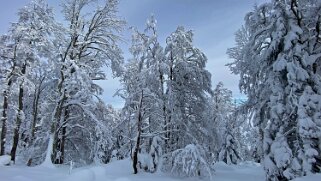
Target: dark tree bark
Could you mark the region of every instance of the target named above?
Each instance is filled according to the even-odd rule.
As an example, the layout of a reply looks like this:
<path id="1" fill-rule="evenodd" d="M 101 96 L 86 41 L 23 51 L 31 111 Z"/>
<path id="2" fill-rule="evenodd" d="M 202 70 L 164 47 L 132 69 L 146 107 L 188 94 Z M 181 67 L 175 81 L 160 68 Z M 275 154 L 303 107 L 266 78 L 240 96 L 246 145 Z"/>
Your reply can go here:
<path id="1" fill-rule="evenodd" d="M 66 133 L 66 126 L 63 126 L 62 131 L 61 143 L 60 148 L 61 156 L 60 160 L 60 164 L 63 164 L 64 163 L 65 153 L 65 149 Z"/>
<path id="2" fill-rule="evenodd" d="M 59 133 L 60 127 L 62 123 L 62 120 L 64 120 L 62 113 L 64 112 L 64 104 L 67 99 L 65 92 L 65 91 L 63 88 L 63 84 L 65 80 L 65 77 L 64 72 L 65 66 L 63 66 L 60 72 L 61 79 L 58 85 L 59 96 L 60 94 L 62 98 L 57 102 L 57 105 L 54 111 L 54 115 L 51 127 L 51 134 L 54 136 L 53 143 L 52 149 L 53 148 L 51 156 L 52 162 L 55 164 L 59 164 L 59 160 L 58 162 L 57 157 L 58 151 L 60 150 L 59 143 L 60 145 Z M 64 57 L 63 62 L 65 62 L 65 58 Z"/>
<path id="3" fill-rule="evenodd" d="M 35 146 L 32 144 L 34 144 L 36 129 L 36 125 L 38 117 L 38 108 L 40 95 L 43 89 L 41 88 L 42 86 L 43 81 L 45 80 L 45 76 L 43 76 L 40 81 L 38 87 L 35 91 L 35 93 L 33 103 L 33 109 L 32 113 L 33 117 L 31 128 L 31 138 L 29 144 L 31 146 Z M 27 163 L 27 166 L 31 166 L 32 162 L 32 157 L 30 157 Z"/>
<path id="4" fill-rule="evenodd" d="M 4 97 L 3 102 L 3 108 L 1 122 L 2 120 L 2 128 L 0 142 L 1 140 L 0 156 L 5 154 L 6 132 L 7 134 L 7 119 L 8 103 L 8 99 L 10 90 L 12 83 L 12 77 L 14 76 L 14 72 L 16 67 L 16 61 L 15 63 L 16 55 L 17 44 L 14 48 L 14 52 L 12 62 L 13 60 L 13 66 L 9 76 L 8 75 L 8 80 L 7 87 L 3 94 Z"/>
<path id="5" fill-rule="evenodd" d="M 5 154 L 5 145 L 6 141 L 7 125 L 7 117 L 8 101 L 8 90 L 4 91 L 4 93 L 3 107 L 2 116 L 2 120 L 1 118 L 2 123 L 1 140 L 0 139 L 1 143 L 0 156 Z"/>
<path id="6" fill-rule="evenodd" d="M 24 92 L 23 85 L 24 81 L 22 80 L 19 87 L 18 107 L 18 114 L 16 117 L 16 125 L 14 129 L 13 143 L 11 151 L 11 159 L 14 163 L 15 162 L 16 154 L 17 149 L 19 141 L 19 133 L 22 120 L 23 108 L 23 102 Z M 21 71 L 22 75 L 25 75 L 26 71 L 26 62 L 24 62 L 23 66 L 22 64 L 22 69 Z"/>
<path id="7" fill-rule="evenodd" d="M 66 107 L 63 109 L 63 113 L 61 116 L 61 120 L 58 122 L 57 127 L 56 133 L 54 137 L 54 141 L 53 146 L 54 144 L 52 157 L 53 159 L 53 163 L 56 164 L 63 164 L 64 162 L 65 149 L 66 133 L 66 124 L 69 118 L 69 114 L 68 107 Z"/>
<path id="8" fill-rule="evenodd" d="M 61 153 L 60 159 L 60 163 L 58 164 L 62 164 L 64 163 L 65 149 L 66 133 L 66 124 L 69 118 L 69 113 L 68 106 L 65 110 L 65 117 L 64 117 L 65 119 L 62 126 L 61 135 L 60 153 Z"/>
<path id="9" fill-rule="evenodd" d="M 61 151 L 64 151 L 64 142 L 63 140 L 65 128 L 64 129 L 65 118 L 66 108 L 63 108 L 62 112 L 63 112 L 60 117 L 60 118 L 57 123 L 56 126 L 54 137 L 53 147 L 52 158 L 54 164 L 62 164 L 63 162 L 63 152 Z"/>
<path id="10" fill-rule="evenodd" d="M 2 124 L 1 139 L 1 143 L 0 156 L 5 154 L 5 145 L 6 141 L 7 125 L 7 117 L 8 105 L 8 101 L 9 91 L 12 83 L 11 78 L 8 83 L 8 86 L 7 90 L 4 91 L 3 108 L 2 115 Z"/>
<path id="11" fill-rule="evenodd" d="M 170 101 L 172 101 L 170 96 L 172 95 L 172 91 L 173 75 L 173 67 L 174 61 L 173 56 L 171 51 L 170 56 L 170 71 L 169 73 L 170 89 L 166 92 L 168 99 L 166 103 L 168 104 L 168 108 L 165 107 L 165 110 L 167 114 L 165 122 L 165 134 L 166 138 L 165 143 L 165 152 L 167 153 L 171 151 L 172 151 L 172 136 L 170 131 L 171 127 L 171 123 L 172 115 L 171 117 L 173 110 L 173 106 L 170 105 Z"/>
<path id="12" fill-rule="evenodd" d="M 55 123 L 53 123 L 52 128 L 54 137 L 53 140 L 53 144 L 52 148 L 53 148 L 51 156 L 52 162 L 52 163 L 57 164 L 60 162 L 58 161 L 57 161 L 59 146 L 60 142 L 59 144 L 59 131 L 55 129 L 58 128 L 60 126 L 59 121 Z"/>
<path id="13" fill-rule="evenodd" d="M 138 113 L 137 128 L 138 133 L 137 137 L 136 144 L 134 151 L 133 158 L 133 164 L 134 174 L 137 174 L 138 172 L 138 153 L 140 149 L 141 132 L 142 132 L 141 126 L 143 117 L 142 115 L 142 111 L 143 95 L 143 91 L 142 89 L 141 96 L 141 97 L 139 105 Z"/>

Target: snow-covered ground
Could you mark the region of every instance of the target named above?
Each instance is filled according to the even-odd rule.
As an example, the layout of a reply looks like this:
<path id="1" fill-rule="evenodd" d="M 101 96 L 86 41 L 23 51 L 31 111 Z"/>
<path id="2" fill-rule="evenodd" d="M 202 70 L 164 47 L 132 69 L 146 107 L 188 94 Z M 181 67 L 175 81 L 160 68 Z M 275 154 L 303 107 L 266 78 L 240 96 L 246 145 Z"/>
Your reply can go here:
<path id="1" fill-rule="evenodd" d="M 51 168 L 46 166 L 29 167 L 21 166 L 0 166 L 0 180 L 3 181 L 73 181 L 183 181 L 195 181 L 200 180 L 195 178 L 178 178 L 162 173 L 155 173 L 153 174 L 141 172 L 136 175 L 132 174 L 131 164 L 129 160 L 124 160 L 120 161 L 116 161 L 106 165 L 86 167 L 74 169 L 70 172 L 68 167 Z M 216 166 L 216 171 L 213 180 L 218 181 L 264 181 L 264 174 L 263 170 L 260 166 L 253 163 L 245 163 L 234 166 L 229 166 L 223 163 L 218 163 Z M 297 181 L 321 181 L 321 175 L 315 175 L 295 180 Z"/>

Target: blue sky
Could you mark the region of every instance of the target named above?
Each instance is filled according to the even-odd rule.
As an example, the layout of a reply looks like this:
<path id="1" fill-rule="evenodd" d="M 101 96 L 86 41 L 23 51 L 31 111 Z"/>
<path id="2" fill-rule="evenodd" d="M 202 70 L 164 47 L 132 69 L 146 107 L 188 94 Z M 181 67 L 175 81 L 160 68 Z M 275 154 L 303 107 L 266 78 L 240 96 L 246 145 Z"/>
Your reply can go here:
<path id="1" fill-rule="evenodd" d="M 233 91 L 234 98 L 244 98 L 245 96 L 240 94 L 238 87 L 238 76 L 232 75 L 225 65 L 231 61 L 226 54 L 226 49 L 234 46 L 234 33 L 241 27 L 244 22 L 244 17 L 246 13 L 253 9 L 254 4 L 260 4 L 268 0 L 120 0 L 119 9 L 119 15 L 127 21 L 127 26 L 123 34 L 125 39 L 130 43 L 130 32 L 128 28 L 131 26 L 137 27 L 138 29 L 143 30 L 145 25 L 146 19 L 153 13 L 157 20 L 159 38 L 160 42 L 165 42 L 165 38 L 180 25 L 184 26 L 188 29 L 192 29 L 194 33 L 195 46 L 202 50 L 208 58 L 207 68 L 212 74 L 212 84 L 213 88 L 219 81 L 222 81 L 226 87 Z M 24 6 L 30 0 L 2 0 L 0 8 L 0 34 L 5 33 L 10 25 L 10 22 L 14 22 L 17 18 L 16 14 L 18 9 Z M 124 104 L 122 99 L 118 97 L 112 97 L 116 90 L 120 88 L 119 81 L 109 76 L 108 80 L 98 82 L 105 90 L 102 97 L 107 104 L 111 104 L 119 109 Z M 47 0 L 48 3 L 55 8 L 55 13 L 59 15 L 59 0 Z M 130 44 L 123 43 L 121 46 L 123 49 L 125 59 L 128 59 L 130 55 L 128 51 Z"/>

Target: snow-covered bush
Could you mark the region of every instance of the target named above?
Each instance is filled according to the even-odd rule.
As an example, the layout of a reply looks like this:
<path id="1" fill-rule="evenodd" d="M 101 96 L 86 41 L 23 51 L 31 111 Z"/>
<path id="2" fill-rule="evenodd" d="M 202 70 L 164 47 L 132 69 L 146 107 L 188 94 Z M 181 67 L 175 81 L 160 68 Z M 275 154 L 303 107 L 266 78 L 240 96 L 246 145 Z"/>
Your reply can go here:
<path id="1" fill-rule="evenodd" d="M 138 160 L 140 169 L 142 169 L 148 172 L 150 172 L 152 173 L 157 171 L 162 162 L 161 158 L 162 156 L 163 151 L 162 150 L 163 141 L 161 137 L 157 136 L 154 136 L 152 142 L 150 146 L 149 152 L 145 152 L 147 151 L 143 149 L 141 149 L 141 153 L 138 154 Z M 145 151 L 142 151 L 143 150 Z"/>
<path id="2" fill-rule="evenodd" d="M 0 166 L 10 165 L 11 159 L 12 158 L 8 155 L 3 155 L 1 156 L 0 157 Z"/>
<path id="3" fill-rule="evenodd" d="M 149 170 L 152 172 L 158 171 L 159 165 L 161 165 L 161 158 L 163 153 L 162 146 L 164 142 L 163 141 L 161 137 L 157 136 L 155 136 L 152 141 L 152 142 L 149 154 L 152 160 L 152 165 L 150 165 Z"/>
<path id="4" fill-rule="evenodd" d="M 149 168 L 151 164 L 152 166 L 152 162 L 151 158 L 148 153 L 139 153 L 138 156 L 138 164 L 139 168 L 147 172 L 149 171 Z"/>
<path id="5" fill-rule="evenodd" d="M 205 177 L 209 177 L 211 178 L 214 171 L 214 170 L 206 160 L 205 157 L 205 151 L 200 145 L 190 144 L 185 147 L 186 148 L 176 150 L 171 154 L 171 158 L 167 161 L 170 161 L 171 167 L 171 171 L 174 175 L 192 177 L 198 176 Z"/>
<path id="6" fill-rule="evenodd" d="M 238 160 L 240 159 L 239 155 L 237 151 L 237 143 L 236 141 L 231 134 L 226 134 L 225 139 L 225 141 L 222 146 L 221 150 L 219 154 L 219 160 L 224 162 L 228 164 L 237 164 Z"/>

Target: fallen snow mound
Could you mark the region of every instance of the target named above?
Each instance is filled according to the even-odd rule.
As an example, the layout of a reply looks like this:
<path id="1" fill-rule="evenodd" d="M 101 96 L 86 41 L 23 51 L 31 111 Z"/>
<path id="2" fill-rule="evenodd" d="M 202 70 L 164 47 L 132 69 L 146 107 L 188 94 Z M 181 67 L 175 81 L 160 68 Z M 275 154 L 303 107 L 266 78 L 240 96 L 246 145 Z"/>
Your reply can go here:
<path id="1" fill-rule="evenodd" d="M 10 164 L 11 156 L 7 155 L 4 155 L 0 156 L 0 166 L 10 165 L 8 164 Z"/>

